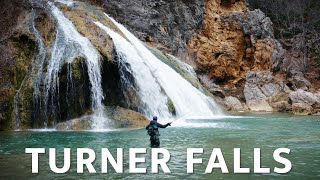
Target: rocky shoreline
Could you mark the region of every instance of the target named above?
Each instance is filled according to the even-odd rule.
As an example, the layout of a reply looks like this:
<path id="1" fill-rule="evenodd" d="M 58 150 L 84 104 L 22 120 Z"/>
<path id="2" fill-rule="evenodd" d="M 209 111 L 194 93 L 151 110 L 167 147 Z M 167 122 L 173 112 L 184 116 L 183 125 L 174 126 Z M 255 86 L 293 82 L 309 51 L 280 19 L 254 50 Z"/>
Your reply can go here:
<path id="1" fill-rule="evenodd" d="M 311 92 L 303 90 L 303 87 L 296 89 L 292 89 L 287 86 L 282 80 L 277 78 L 273 76 L 271 72 L 248 72 L 246 75 L 246 81 L 243 92 L 246 101 L 242 102 L 236 97 L 230 96 L 225 97 L 225 104 L 228 110 L 235 111 L 270 112 L 291 112 L 296 115 L 319 115 L 320 96 L 319 92 Z"/>

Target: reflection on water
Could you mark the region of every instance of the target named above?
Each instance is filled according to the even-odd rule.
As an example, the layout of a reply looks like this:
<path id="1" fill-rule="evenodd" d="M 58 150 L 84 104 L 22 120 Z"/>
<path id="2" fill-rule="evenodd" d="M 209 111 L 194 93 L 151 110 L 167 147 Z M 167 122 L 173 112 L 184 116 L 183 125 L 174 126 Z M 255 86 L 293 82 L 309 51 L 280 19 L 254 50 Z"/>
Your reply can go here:
<path id="1" fill-rule="evenodd" d="M 171 154 L 171 159 L 168 165 L 172 174 L 163 174 L 160 169 L 160 174 L 151 174 L 149 138 L 144 129 L 123 129 L 100 131 L 63 132 L 38 130 L 26 131 L 0 132 L 0 179 L 4 178 L 13 177 L 22 179 L 35 177 L 40 179 L 61 178 L 73 178 L 118 179 L 122 178 L 129 179 L 183 178 L 194 179 L 287 179 L 320 179 L 320 122 L 316 116 L 295 116 L 274 114 L 251 115 L 233 118 L 186 120 L 175 121 L 175 126 L 165 129 L 161 129 L 161 147 L 168 149 Z M 233 174 L 233 148 L 241 148 L 242 167 L 250 167 L 253 172 L 253 148 L 261 148 L 261 161 L 263 166 L 271 168 L 272 173 L 274 166 L 281 167 L 281 165 L 274 161 L 272 155 L 274 150 L 281 147 L 291 148 L 291 154 L 286 157 L 293 163 L 293 168 L 290 173 L 282 175 L 274 173 L 266 174 Z M 72 148 L 72 161 L 70 171 L 65 174 L 53 174 L 49 168 L 47 155 L 40 155 L 39 164 L 39 174 L 31 174 L 31 155 L 24 153 L 26 147 L 41 148 L 56 148 L 58 153 L 57 165 L 61 167 L 63 162 L 63 148 Z M 124 148 L 124 174 L 116 174 L 112 168 L 105 174 L 101 174 L 101 148 L 107 148 L 116 156 L 116 148 Z M 96 151 L 96 160 L 93 164 L 98 174 L 76 174 L 76 148 L 90 148 Z M 129 174 L 128 148 L 147 148 L 147 154 L 143 155 L 146 159 L 146 163 L 137 165 L 139 167 L 147 167 L 148 174 Z M 231 174 L 223 174 L 218 170 L 214 170 L 212 174 L 203 174 L 211 154 L 212 148 L 221 148 Z M 186 156 L 187 148 L 204 148 L 204 154 L 194 156 L 203 158 L 203 165 L 195 165 L 194 174 L 186 174 Z"/>

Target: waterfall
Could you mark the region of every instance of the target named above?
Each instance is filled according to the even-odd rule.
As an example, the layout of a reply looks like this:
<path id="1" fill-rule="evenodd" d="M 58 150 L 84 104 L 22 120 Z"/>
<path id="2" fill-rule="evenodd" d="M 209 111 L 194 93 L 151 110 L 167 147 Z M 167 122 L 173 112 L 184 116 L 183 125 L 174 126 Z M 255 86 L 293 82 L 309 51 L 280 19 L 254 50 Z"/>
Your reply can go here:
<path id="1" fill-rule="evenodd" d="M 50 5 L 52 15 L 57 19 L 58 28 L 55 41 L 52 50 L 51 58 L 48 65 L 47 72 L 45 76 L 44 94 L 45 98 L 44 102 L 47 109 L 49 104 L 50 103 L 54 111 L 59 108 L 59 104 L 53 100 L 59 100 L 59 72 L 63 64 L 68 63 L 72 63 L 75 58 L 79 56 L 85 58 L 88 71 L 89 80 L 91 85 L 91 94 L 92 110 L 94 111 L 93 126 L 95 128 L 104 128 L 104 124 L 106 119 L 104 115 L 104 107 L 101 101 L 104 99 L 103 92 L 101 84 L 101 75 L 100 54 L 90 42 L 87 38 L 83 37 L 76 29 L 76 28 L 69 19 L 67 19 L 59 9 L 51 3 L 49 1 L 49 7 Z M 69 74 L 73 70 L 69 68 Z M 51 102 L 48 101 L 51 97 Z M 71 67 L 70 65 L 67 66 Z"/>
<path id="2" fill-rule="evenodd" d="M 121 69 L 125 69 L 126 71 L 131 72 L 134 78 L 137 85 L 138 86 L 136 90 L 140 98 L 143 102 L 144 106 L 142 109 L 144 113 L 148 116 L 157 115 L 161 117 L 166 118 L 170 117 L 169 109 L 167 105 L 168 103 L 168 99 L 162 91 L 160 86 L 157 81 L 153 76 L 151 71 L 146 64 L 144 64 L 143 60 L 135 49 L 133 45 L 124 38 L 99 22 L 95 22 L 95 24 L 108 33 L 113 40 L 116 51 Z"/>
<path id="3" fill-rule="evenodd" d="M 15 125 L 15 129 L 19 129 L 20 127 L 20 112 L 19 108 L 20 100 L 20 94 L 22 89 L 25 85 L 25 83 L 30 79 L 28 78 L 33 77 L 33 90 L 34 88 L 33 95 L 34 109 L 38 109 L 40 105 L 38 104 L 42 102 L 39 100 L 40 92 L 40 87 L 42 72 L 43 67 L 46 57 L 46 48 L 39 32 L 36 28 L 35 25 L 35 12 L 32 8 L 32 14 L 30 31 L 35 35 L 37 48 L 38 48 L 38 52 L 32 62 L 32 70 L 31 74 L 27 74 L 21 83 L 20 87 L 17 92 L 14 98 L 14 109 Z"/>
<path id="4" fill-rule="evenodd" d="M 156 57 L 145 47 L 143 43 L 139 40 L 122 25 L 118 23 L 113 19 L 106 14 L 105 15 L 112 20 L 115 25 L 119 28 L 129 41 L 125 42 L 119 43 L 117 42 L 120 38 L 109 32 L 112 31 L 107 31 L 111 36 L 116 45 L 117 51 L 119 51 L 126 55 L 122 60 L 126 61 L 131 67 L 138 66 L 138 70 L 135 78 L 138 79 L 142 77 L 147 76 L 141 69 L 147 68 L 151 75 L 147 75 L 154 77 L 156 81 L 165 92 L 170 99 L 172 101 L 178 116 L 188 114 L 189 117 L 212 117 L 217 114 L 221 114 L 221 112 L 217 105 L 212 101 L 212 99 L 203 94 L 175 71 L 160 60 Z M 156 82 L 152 81 L 150 82 L 144 82 L 144 88 Z M 130 53 L 125 51 L 128 51 L 128 42 L 131 44 L 130 48 Z M 101 23 L 96 23 L 98 26 L 102 27 Z M 158 101 L 158 96 L 154 99 L 154 101 Z M 132 50 L 131 46 L 133 46 L 135 50 Z M 122 41 L 126 41 L 124 38 Z M 144 101 L 148 101 L 145 98 Z"/>
<path id="5" fill-rule="evenodd" d="M 38 47 L 38 52 L 35 57 L 32 63 L 32 67 L 33 87 L 33 108 L 35 112 L 39 116 L 41 111 L 42 106 L 41 95 L 40 87 L 43 73 L 43 69 L 45 61 L 47 57 L 47 51 L 46 47 L 38 30 L 36 29 L 35 24 L 35 13 L 33 9 L 32 14 L 32 21 L 31 25 L 32 25 L 31 31 L 32 31 L 36 38 L 36 43 Z M 46 126 L 46 121 L 44 125 Z"/>

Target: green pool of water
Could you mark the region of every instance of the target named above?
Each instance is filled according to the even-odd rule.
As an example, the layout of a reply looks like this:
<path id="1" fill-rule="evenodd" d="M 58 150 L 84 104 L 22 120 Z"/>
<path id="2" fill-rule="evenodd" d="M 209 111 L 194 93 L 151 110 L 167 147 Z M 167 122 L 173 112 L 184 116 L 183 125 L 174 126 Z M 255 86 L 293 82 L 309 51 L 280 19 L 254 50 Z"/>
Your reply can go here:
<path id="1" fill-rule="evenodd" d="M 235 118 L 226 118 L 210 120 L 189 120 L 185 122 L 176 122 L 175 126 L 165 129 L 161 129 L 161 147 L 167 149 L 171 155 L 171 159 L 168 164 L 172 174 L 163 174 L 161 168 L 159 174 L 151 174 L 151 150 L 145 129 L 139 129 L 93 132 L 69 132 L 47 131 L 0 132 L 0 179 L 16 178 L 25 179 L 37 178 L 42 179 L 72 179 L 79 178 L 102 179 L 171 179 L 175 178 L 196 179 L 320 179 L 320 119 L 316 116 L 294 116 L 283 114 L 250 114 Z M 71 168 L 66 174 L 55 174 L 50 170 L 48 162 L 48 153 L 39 156 L 39 174 L 31 174 L 31 154 L 25 154 L 25 148 L 56 148 L 58 152 L 57 165 L 61 167 L 63 160 L 62 148 L 71 148 Z M 271 168 L 271 174 L 233 174 L 233 148 L 241 148 L 241 163 L 243 167 L 249 167 L 253 173 L 253 148 L 261 148 L 261 161 L 263 166 Z M 111 168 L 107 174 L 101 174 L 101 161 L 100 154 L 101 148 L 108 148 L 115 157 L 117 148 L 124 148 L 124 174 L 118 174 Z M 91 174 L 87 172 L 83 174 L 76 174 L 76 148 L 92 148 L 96 153 L 96 160 L 94 164 L 97 174 Z M 143 155 L 146 159 L 146 163 L 139 164 L 138 167 L 147 167 L 147 174 L 129 174 L 128 154 L 129 148 L 147 148 L 147 153 Z M 221 148 L 229 170 L 230 174 L 222 174 L 220 170 L 215 170 L 210 174 L 204 173 L 211 154 L 212 148 Z M 279 174 L 273 173 L 273 167 L 283 167 L 273 159 L 273 150 L 284 147 L 291 149 L 291 154 L 284 156 L 292 162 L 292 170 L 286 174 Z M 204 153 L 195 157 L 203 159 L 203 165 L 195 165 L 194 174 L 187 174 L 187 148 L 204 148 Z"/>

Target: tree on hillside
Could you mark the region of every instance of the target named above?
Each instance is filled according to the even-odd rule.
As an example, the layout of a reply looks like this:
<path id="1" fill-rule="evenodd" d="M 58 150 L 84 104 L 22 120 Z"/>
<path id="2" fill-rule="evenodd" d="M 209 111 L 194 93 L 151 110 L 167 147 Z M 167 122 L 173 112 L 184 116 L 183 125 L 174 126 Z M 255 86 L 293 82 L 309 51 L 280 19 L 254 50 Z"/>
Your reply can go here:
<path id="1" fill-rule="evenodd" d="M 320 64 L 320 5 L 320 1 L 316 0 L 247 0 L 251 8 L 255 9 L 259 8 L 266 13 L 266 15 L 270 17 L 274 24 L 275 37 L 280 41 L 284 48 L 288 50 L 290 57 L 285 64 L 289 67 L 305 73 L 308 68 L 310 63 L 310 59 L 314 60 Z"/>

